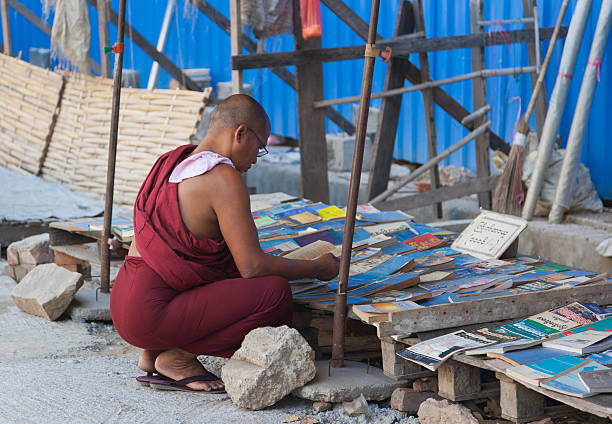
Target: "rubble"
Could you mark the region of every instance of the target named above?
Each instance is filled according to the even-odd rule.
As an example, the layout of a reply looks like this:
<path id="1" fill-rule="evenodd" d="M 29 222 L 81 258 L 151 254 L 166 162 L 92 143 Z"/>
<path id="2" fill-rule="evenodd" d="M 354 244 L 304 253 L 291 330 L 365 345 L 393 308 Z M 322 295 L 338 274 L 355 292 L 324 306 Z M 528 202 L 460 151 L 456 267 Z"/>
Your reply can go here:
<path id="1" fill-rule="evenodd" d="M 221 368 L 221 377 L 225 384 L 226 391 L 234 403 L 242 408 L 257 410 L 273 405 L 295 389 L 302 386 L 314 378 L 316 372 L 314 360 L 314 352 L 303 337 L 296 330 L 285 326 L 280 327 L 265 327 L 256 329 L 250 332 L 245 338 L 240 349 L 236 351 L 229 362 Z"/>
<path id="2" fill-rule="evenodd" d="M 415 391 L 408 388 L 396 388 L 391 397 L 390 405 L 393 409 L 411 414 L 415 414 L 419 409 L 420 405 L 429 398 L 433 398 L 437 400 L 442 399 L 437 394 L 430 392 L 422 391 L 424 392 Z"/>
<path id="3" fill-rule="evenodd" d="M 5 266 L 4 273 L 19 282 L 33 269 L 40 264 L 48 263 L 53 261 L 53 255 L 49 247 L 49 234 L 45 233 L 28 237 L 16 242 L 10 244 L 7 248 L 7 259 L 8 265 Z"/>
<path id="4" fill-rule="evenodd" d="M 35 267 L 12 291 L 11 295 L 14 303 L 22 310 L 27 313 L 45 318 L 52 321 L 58 319 L 69 306 L 75 293 L 83 285 L 83 278 L 81 274 L 69 271 L 55 264 L 43 264 Z"/>
<path id="5" fill-rule="evenodd" d="M 478 419 L 474 417 L 469 409 L 465 406 L 444 400 L 428 399 L 420 405 L 418 412 L 418 418 L 421 424 L 438 424 L 442 423 L 447 424 L 477 424 L 479 423 Z"/>

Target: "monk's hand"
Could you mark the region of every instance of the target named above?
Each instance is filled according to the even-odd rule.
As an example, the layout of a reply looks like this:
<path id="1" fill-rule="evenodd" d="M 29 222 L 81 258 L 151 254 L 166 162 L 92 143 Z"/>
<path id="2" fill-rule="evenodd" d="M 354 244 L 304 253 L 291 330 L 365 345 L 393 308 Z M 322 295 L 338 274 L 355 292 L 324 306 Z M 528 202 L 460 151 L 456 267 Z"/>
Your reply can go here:
<path id="1" fill-rule="evenodd" d="M 340 262 L 338 258 L 330 253 L 328 253 L 316 259 L 317 263 L 318 271 L 316 278 L 320 280 L 325 281 L 330 280 L 337 276 L 339 272 Z"/>
<path id="2" fill-rule="evenodd" d="M 121 247 L 121 243 L 118 239 L 113 236 L 115 235 L 110 235 L 112 236 L 108 238 L 107 242 L 110 250 L 116 250 L 120 248 Z"/>

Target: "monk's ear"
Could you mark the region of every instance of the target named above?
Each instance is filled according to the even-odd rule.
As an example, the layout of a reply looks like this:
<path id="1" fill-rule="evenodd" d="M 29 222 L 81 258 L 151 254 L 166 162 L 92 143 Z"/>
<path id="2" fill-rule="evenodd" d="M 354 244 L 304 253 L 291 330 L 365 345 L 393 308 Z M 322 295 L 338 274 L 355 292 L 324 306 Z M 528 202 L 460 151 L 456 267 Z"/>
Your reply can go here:
<path id="1" fill-rule="evenodd" d="M 246 125 L 242 124 L 241 123 L 234 131 L 234 139 L 240 142 L 242 142 L 245 138 L 247 134 L 247 129 Z"/>

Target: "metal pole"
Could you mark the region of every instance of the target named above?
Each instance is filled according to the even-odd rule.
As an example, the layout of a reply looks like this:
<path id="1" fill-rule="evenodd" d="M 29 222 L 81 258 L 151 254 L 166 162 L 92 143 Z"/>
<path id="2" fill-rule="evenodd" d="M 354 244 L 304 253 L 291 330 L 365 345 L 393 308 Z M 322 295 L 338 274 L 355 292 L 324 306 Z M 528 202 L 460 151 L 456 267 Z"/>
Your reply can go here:
<path id="1" fill-rule="evenodd" d="M 539 142 L 537 158 L 522 213 L 522 218 L 528 220 L 533 219 L 536 204 L 542 188 L 545 172 L 549 162 L 551 153 L 560 123 L 567 98 L 575 65 L 587 20 L 591 9 L 592 0 L 582 0 L 577 3 L 575 11 L 571 21 L 562 56 L 558 75 L 552 95 L 541 138 Z"/>
<path id="2" fill-rule="evenodd" d="M 370 203 L 374 204 L 385 200 L 404 186 L 433 167 L 451 154 L 471 141 L 475 138 L 485 133 L 491 127 L 491 122 L 487 121 L 475 129 L 463 138 L 453 145 L 421 166 L 404 178 L 397 184 L 370 200 Z"/>
<path id="3" fill-rule="evenodd" d="M 592 104 L 593 96 L 599 77 L 601 64 L 610 32 L 612 21 L 612 0 L 603 0 L 589 56 L 588 62 L 583 79 L 567 143 L 565 154 L 553 204 L 549 216 L 549 223 L 560 223 L 565 213 L 571 206 L 571 196 L 575 187 L 573 177 L 578 167 L 579 159 L 585 131 Z"/>
<path id="4" fill-rule="evenodd" d="M 98 27 L 100 51 L 100 75 L 106 78 L 111 78 L 110 59 L 105 53 L 105 47 L 109 45 L 108 36 L 108 0 L 97 0 L 98 23 Z"/>
<path id="5" fill-rule="evenodd" d="M 12 47 L 10 33 L 10 24 L 8 12 L 8 6 L 6 0 L 0 0 L 1 17 L 2 21 L 3 43 L 3 50 L 4 54 L 8 55 L 12 55 Z"/>
<path id="6" fill-rule="evenodd" d="M 158 51 L 163 52 L 167 40 L 170 24 L 176 3 L 176 0 L 168 0 L 159 35 L 157 45 L 156 47 Z M 154 61 L 151 69 L 148 81 L 147 89 L 151 90 L 155 88 L 157 85 L 159 77 L 159 66 L 158 62 Z"/>
<path id="7" fill-rule="evenodd" d="M 374 67 L 375 55 L 370 53 L 376 42 L 377 26 L 380 0 L 373 0 L 372 5 L 365 57 L 358 122 L 349 191 L 340 266 L 339 283 L 335 303 L 333 326 L 332 366 L 336 368 L 344 367 L 344 343 L 347 308 L 347 290 L 356 212 L 362 168 L 365 140 Z"/>
<path id="8" fill-rule="evenodd" d="M 121 89 L 124 45 L 124 31 L 126 0 L 120 0 L 119 16 L 117 24 L 118 32 L 117 41 L 113 47 L 113 52 L 115 53 L 112 106 L 111 125 L 109 143 L 106 187 L 104 221 L 104 228 L 100 245 L 101 263 L 101 293 L 109 293 L 110 289 L 110 253 L 108 243 L 111 232 L 111 225 L 113 204 L 115 168 L 116 163 L 117 143 Z"/>

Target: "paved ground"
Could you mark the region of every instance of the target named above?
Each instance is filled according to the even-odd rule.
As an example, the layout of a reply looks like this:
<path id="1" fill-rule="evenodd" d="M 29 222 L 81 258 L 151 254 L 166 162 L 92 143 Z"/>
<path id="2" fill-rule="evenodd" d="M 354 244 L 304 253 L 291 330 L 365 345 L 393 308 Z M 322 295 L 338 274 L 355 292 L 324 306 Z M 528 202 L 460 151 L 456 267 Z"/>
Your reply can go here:
<path id="1" fill-rule="evenodd" d="M 0 423 L 149 423 L 205 423 L 276 424 L 289 415 L 304 413 L 311 404 L 291 397 L 264 411 L 246 411 L 234 406 L 226 395 L 208 395 L 191 393 L 163 392 L 140 386 L 133 380 L 139 373 L 136 367 L 136 358 L 139 351 L 123 342 L 109 325 L 76 323 L 68 319 L 52 322 L 21 312 L 11 301 L 10 293 L 15 284 L 9 277 L 0 276 Z M 322 422 L 357 422 L 396 423 L 399 417 L 384 410 L 377 410 L 376 418 L 368 420 L 321 418 Z M 4 262 L 0 261 L 0 269 L 4 268 Z"/>

